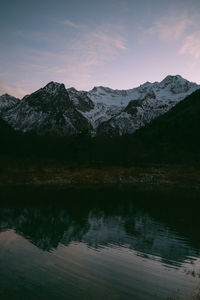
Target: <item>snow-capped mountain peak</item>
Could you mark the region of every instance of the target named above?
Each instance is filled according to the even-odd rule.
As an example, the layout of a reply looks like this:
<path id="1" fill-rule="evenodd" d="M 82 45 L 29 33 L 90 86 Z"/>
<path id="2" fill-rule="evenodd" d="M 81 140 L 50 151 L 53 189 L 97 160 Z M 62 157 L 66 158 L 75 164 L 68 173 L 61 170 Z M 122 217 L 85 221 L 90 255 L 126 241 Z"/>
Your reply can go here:
<path id="1" fill-rule="evenodd" d="M 64 84 L 51 81 L 52 82 L 50 82 L 43 88 L 38 91 L 42 90 L 49 94 L 54 95 L 58 94 L 60 91 L 64 91 L 65 90 L 65 86 Z"/>
<path id="2" fill-rule="evenodd" d="M 97 134 L 105 135 L 121 135 L 133 133 L 136 130 L 144 126 L 152 120 L 165 113 L 191 93 L 200 88 L 200 86 L 183 78 L 179 75 L 174 75 L 176 76 L 169 75 L 160 82 L 155 82 L 153 83 L 147 82 L 141 85 L 137 88 L 131 90 L 127 90 L 127 94 L 129 99 L 129 103 L 127 104 L 126 108 L 122 108 L 121 112 L 103 122 L 98 126 L 97 130 Z"/>
<path id="3" fill-rule="evenodd" d="M 71 135 L 80 133 L 83 130 L 90 130 L 91 126 L 87 119 L 76 109 L 72 102 L 66 89 L 65 88 L 64 84 L 54 83 L 56 82 L 50 82 L 49 84 L 33 93 L 24 97 L 19 104 L 13 107 L 3 115 L 3 119 L 9 123 L 15 130 L 19 130 L 24 132 L 31 131 L 35 132 L 40 135 L 48 134 L 53 135 Z"/>
<path id="4" fill-rule="evenodd" d="M 177 94 L 186 93 L 192 89 L 198 88 L 198 86 L 196 83 L 190 82 L 179 75 L 171 76 L 173 75 L 169 75 L 161 81 L 162 82 L 158 84 L 159 89 L 163 89 L 167 90 L 173 94 Z"/>
<path id="5" fill-rule="evenodd" d="M 4 95 L 0 97 L 0 102 L 1 114 L 4 120 L 8 122 L 13 128 L 24 131 L 34 130 L 39 134 L 44 134 L 49 133 L 61 135 L 77 134 L 83 131 L 90 131 L 92 135 L 120 135 L 129 134 L 140 128 L 159 116 L 165 113 L 191 93 L 200 88 L 200 86 L 183 78 L 179 75 L 169 75 L 160 82 L 146 82 L 138 87 L 126 90 L 121 90 L 100 86 L 95 87 L 89 91 L 79 91 L 74 88 L 70 88 L 66 89 L 64 84 L 51 81 L 44 87 L 31 94 L 24 97 L 21 101 L 8 95 Z"/>
<path id="6" fill-rule="evenodd" d="M 185 79 L 180 75 L 167 75 L 161 82 L 161 83 L 168 82 L 168 83 L 176 81 L 188 81 Z"/>

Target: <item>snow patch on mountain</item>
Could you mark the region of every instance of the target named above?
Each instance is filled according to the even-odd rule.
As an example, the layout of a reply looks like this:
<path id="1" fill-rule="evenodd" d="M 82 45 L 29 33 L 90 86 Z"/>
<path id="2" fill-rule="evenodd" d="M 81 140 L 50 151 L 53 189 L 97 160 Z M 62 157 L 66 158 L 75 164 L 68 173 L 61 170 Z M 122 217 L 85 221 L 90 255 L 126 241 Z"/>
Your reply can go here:
<path id="1" fill-rule="evenodd" d="M 161 115 L 165 113 L 182 100 L 187 96 L 196 90 L 200 87 L 195 83 L 190 82 L 184 79 L 179 75 L 175 76 L 168 76 L 160 83 L 157 82 L 151 83 L 148 82 L 134 89 L 128 91 L 129 95 L 132 95 L 131 100 L 126 108 L 122 108 L 121 113 L 117 113 L 116 115 L 102 123 L 98 126 L 97 130 L 97 134 L 104 135 L 121 135 L 133 133 L 136 130 L 144 126 L 151 121 Z"/>
<path id="2" fill-rule="evenodd" d="M 0 111 L 10 108 L 15 105 L 19 103 L 20 100 L 19 99 L 9 95 L 10 94 L 2 94 L 4 95 L 0 96 Z"/>
<path id="3" fill-rule="evenodd" d="M 60 84 L 51 82 L 49 84 L 35 92 L 30 95 L 25 96 L 20 102 L 19 104 L 13 107 L 3 114 L 4 120 L 8 122 L 15 130 L 26 132 L 33 131 L 40 135 L 48 134 L 53 135 L 71 135 L 78 134 L 85 130 L 91 130 L 91 126 L 87 119 L 75 108 L 72 102 L 69 97 L 67 90 L 65 88 L 64 84 Z"/>
<path id="4" fill-rule="evenodd" d="M 196 83 L 190 82 L 178 75 L 174 76 L 169 75 L 160 82 L 151 83 L 147 82 L 136 88 L 125 90 L 116 90 L 106 87 L 95 87 L 90 91 L 79 91 L 74 88 L 65 88 L 64 84 L 53 82 L 48 83 L 46 86 L 31 94 L 24 97 L 21 101 L 8 95 L 4 95 L 0 97 L 0 109 L 2 118 L 10 124 L 13 128 L 24 132 L 33 130 L 39 134 L 47 134 L 66 135 L 77 134 L 88 131 L 93 135 L 120 135 L 129 134 L 151 122 L 152 120 L 165 113 L 191 93 L 200 88 Z"/>

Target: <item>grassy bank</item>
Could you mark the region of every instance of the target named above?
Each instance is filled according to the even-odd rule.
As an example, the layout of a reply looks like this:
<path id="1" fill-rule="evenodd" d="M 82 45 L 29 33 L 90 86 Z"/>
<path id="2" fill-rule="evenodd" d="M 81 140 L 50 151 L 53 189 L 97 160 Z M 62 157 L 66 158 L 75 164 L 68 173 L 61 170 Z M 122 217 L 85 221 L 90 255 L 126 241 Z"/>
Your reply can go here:
<path id="1" fill-rule="evenodd" d="M 133 166 L 129 167 L 115 166 L 85 167 L 78 168 L 69 166 L 64 164 L 55 164 L 51 163 L 47 164 L 32 164 L 20 163 L 12 164 L 7 164 L 1 169 L 0 176 L 0 186 L 31 185 L 62 185 L 66 186 L 79 185 L 131 185 L 135 186 L 140 185 L 151 186 L 182 187 L 200 189 L 200 169 L 198 168 L 179 165 L 155 166 L 157 165 L 149 166 Z"/>

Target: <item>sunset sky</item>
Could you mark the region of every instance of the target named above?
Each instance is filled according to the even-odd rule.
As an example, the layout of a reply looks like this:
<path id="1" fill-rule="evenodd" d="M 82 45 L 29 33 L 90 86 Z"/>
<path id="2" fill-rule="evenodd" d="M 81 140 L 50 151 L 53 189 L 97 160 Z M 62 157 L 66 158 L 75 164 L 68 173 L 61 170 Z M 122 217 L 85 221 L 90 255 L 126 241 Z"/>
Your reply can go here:
<path id="1" fill-rule="evenodd" d="M 179 74 L 188 80 L 200 83 L 200 0 L 139 0 L 57 0 L 17 0 L 0 1 L 1 5 L 0 14 L 0 35 L 1 39 L 0 56 L 0 94 L 8 93 L 15 96 L 21 97 L 36 90 L 51 81 L 63 82 L 67 88 L 73 86 L 78 89 L 88 90 L 100 85 L 121 89 L 133 88 L 147 81 L 161 81 L 167 74 L 174 75 Z"/>

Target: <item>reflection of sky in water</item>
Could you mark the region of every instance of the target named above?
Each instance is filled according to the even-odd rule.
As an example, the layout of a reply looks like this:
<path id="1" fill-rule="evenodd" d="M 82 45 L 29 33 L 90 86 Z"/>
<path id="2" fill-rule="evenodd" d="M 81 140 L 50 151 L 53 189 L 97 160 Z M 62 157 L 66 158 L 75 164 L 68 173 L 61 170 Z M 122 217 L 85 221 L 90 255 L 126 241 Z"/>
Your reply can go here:
<path id="1" fill-rule="evenodd" d="M 171 230 L 168 226 L 152 217 L 146 212 L 142 212 L 135 209 L 131 206 L 125 213 L 109 214 L 105 211 L 92 208 L 82 215 L 76 216 L 72 210 L 71 214 L 67 209 L 61 208 L 50 207 L 40 207 L 4 208 L 0 209 L 0 227 L 1 231 L 14 228 L 16 232 L 29 240 L 40 249 L 49 251 L 57 248 L 59 244 L 68 245 L 73 241 L 82 242 L 92 249 L 101 249 L 104 247 L 112 247 L 120 246 L 125 248 L 134 250 L 137 255 L 144 258 L 155 259 L 159 259 L 163 264 L 172 265 L 177 268 L 185 261 L 193 260 L 194 257 L 198 257 L 199 251 L 193 247 L 188 240 L 174 231 Z"/>
<path id="2" fill-rule="evenodd" d="M 169 299 L 189 299 L 198 293 L 198 286 L 200 282 L 200 264 L 199 251 L 196 246 L 196 236 L 184 235 L 185 225 L 181 227 L 179 223 L 169 224 L 166 218 L 162 219 L 158 209 L 158 216 L 154 213 L 154 209 L 146 210 L 139 209 L 133 201 L 116 201 L 115 197 L 109 201 L 85 202 L 68 202 L 67 206 L 51 204 L 45 205 L 24 205 L 19 206 L 7 205 L 0 208 L 0 287 L 0 299 L 10 299 L 18 296 L 19 299 L 127 299 Z M 198 232 L 191 220 L 188 221 L 194 232 Z"/>
<path id="3" fill-rule="evenodd" d="M 49 251 L 44 251 L 35 246 L 12 230 L 8 230 L 0 234 L 0 258 L 1 266 L 0 273 L 1 283 L 0 298 L 3 299 L 2 295 L 16 296 L 20 294 L 20 299 L 131 299 L 194 299 L 190 298 L 198 292 L 199 280 L 198 276 L 193 276 L 192 272 L 200 270 L 200 260 L 198 257 L 192 265 L 185 262 L 178 268 L 172 268 L 168 265 L 162 265 L 157 257 L 148 256 L 148 258 L 139 256 L 137 251 L 118 245 L 107 245 L 96 249 L 89 247 L 83 242 L 71 242 L 66 246 L 60 243 L 56 249 Z"/>

